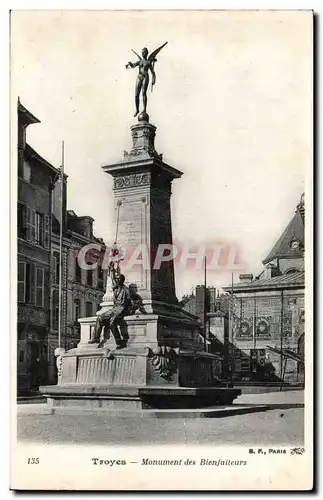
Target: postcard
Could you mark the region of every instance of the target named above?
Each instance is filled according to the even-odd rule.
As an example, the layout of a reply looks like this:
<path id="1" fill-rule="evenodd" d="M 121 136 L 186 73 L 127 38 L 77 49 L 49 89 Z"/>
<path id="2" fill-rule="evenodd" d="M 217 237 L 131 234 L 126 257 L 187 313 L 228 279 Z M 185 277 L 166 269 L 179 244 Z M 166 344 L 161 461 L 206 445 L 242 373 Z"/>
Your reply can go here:
<path id="1" fill-rule="evenodd" d="M 166 491 L 312 490 L 313 484 L 313 45 L 314 18 L 311 10 L 12 10 L 10 15 L 11 197 L 11 490 Z"/>

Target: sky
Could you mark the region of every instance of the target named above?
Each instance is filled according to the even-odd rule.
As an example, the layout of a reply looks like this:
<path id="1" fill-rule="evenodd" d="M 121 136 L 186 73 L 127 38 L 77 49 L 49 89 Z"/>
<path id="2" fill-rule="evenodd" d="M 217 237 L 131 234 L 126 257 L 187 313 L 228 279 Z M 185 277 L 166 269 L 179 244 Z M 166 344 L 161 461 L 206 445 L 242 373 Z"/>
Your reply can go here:
<path id="1" fill-rule="evenodd" d="M 28 127 L 27 140 L 40 154 L 58 168 L 61 162 L 61 140 L 65 141 L 65 171 L 68 175 L 68 207 L 80 215 L 92 215 L 95 234 L 110 243 L 115 231 L 113 204 L 112 180 L 100 167 L 119 161 L 131 146 L 130 126 L 135 123 L 133 98 L 136 70 L 125 70 L 125 63 L 136 59 L 130 49 L 140 52 L 145 45 L 151 51 L 168 40 L 168 44 L 160 53 L 155 67 L 157 78 L 153 93 L 148 95 L 148 109 L 150 120 L 157 128 L 155 145 L 165 162 L 182 171 L 184 177 L 174 181 L 172 191 L 172 222 L 174 239 L 182 243 L 191 242 L 195 244 L 211 241 L 234 242 L 241 250 L 243 269 L 233 275 L 237 281 L 239 272 L 259 273 L 261 263 L 292 217 L 311 171 L 312 137 L 312 27 L 310 12 L 301 11 L 34 11 L 15 11 L 11 20 L 11 90 L 12 108 L 15 113 L 17 97 L 42 123 Z M 186 270 L 175 274 L 178 297 L 203 281 L 203 271 Z M 208 276 L 208 285 L 227 285 L 231 280 L 231 271 L 224 269 Z"/>

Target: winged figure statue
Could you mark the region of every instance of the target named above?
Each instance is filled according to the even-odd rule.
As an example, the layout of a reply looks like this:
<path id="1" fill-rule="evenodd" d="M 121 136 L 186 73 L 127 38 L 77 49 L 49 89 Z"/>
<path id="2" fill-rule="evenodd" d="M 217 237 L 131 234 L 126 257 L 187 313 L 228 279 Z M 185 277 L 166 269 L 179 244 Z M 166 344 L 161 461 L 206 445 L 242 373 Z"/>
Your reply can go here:
<path id="1" fill-rule="evenodd" d="M 156 82 L 156 75 L 154 69 L 154 65 L 157 60 L 156 57 L 161 50 L 168 42 L 165 43 L 153 51 L 148 55 L 148 50 L 146 47 L 142 49 L 142 57 L 133 50 L 133 51 L 138 58 L 138 61 L 134 62 L 128 62 L 126 66 L 127 69 L 138 67 L 139 70 L 136 82 L 135 91 L 135 112 L 134 116 L 136 117 L 139 113 L 140 97 L 140 93 L 142 93 L 143 109 L 142 113 L 140 113 L 143 119 L 148 119 L 147 110 L 147 91 L 149 83 L 149 70 L 152 75 L 152 80 L 151 91 Z M 137 118 L 140 119 L 140 116 Z"/>

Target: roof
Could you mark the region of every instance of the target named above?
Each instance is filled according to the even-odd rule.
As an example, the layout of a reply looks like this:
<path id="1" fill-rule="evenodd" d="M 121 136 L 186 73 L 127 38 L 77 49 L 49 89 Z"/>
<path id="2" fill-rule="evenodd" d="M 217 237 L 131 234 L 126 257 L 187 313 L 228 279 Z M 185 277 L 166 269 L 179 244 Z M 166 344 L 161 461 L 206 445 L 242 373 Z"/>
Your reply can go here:
<path id="1" fill-rule="evenodd" d="M 46 160 L 42 157 L 28 144 L 26 144 L 25 151 L 27 157 L 31 157 L 37 161 L 41 163 L 46 167 L 53 171 L 56 175 L 59 175 L 60 174 L 60 170 L 56 168 L 52 165 Z"/>
<path id="2" fill-rule="evenodd" d="M 284 274 L 270 278 L 266 279 L 256 279 L 250 282 L 239 283 L 233 284 L 233 290 L 235 294 L 235 292 L 254 291 L 268 289 L 300 288 L 305 286 L 305 271 L 295 271 L 295 272 Z M 227 291 L 231 291 L 231 286 L 223 287 Z"/>
<path id="3" fill-rule="evenodd" d="M 40 120 L 33 115 L 30 111 L 21 104 L 19 97 L 18 98 L 17 106 L 18 116 L 27 124 L 41 123 L 40 122 Z"/>
<path id="4" fill-rule="evenodd" d="M 95 219 L 92 217 L 88 215 L 84 215 L 80 216 L 77 215 L 74 210 L 69 209 L 68 211 L 67 209 L 67 214 L 69 218 L 74 219 L 80 220 L 85 219 L 94 222 Z"/>
<path id="5" fill-rule="evenodd" d="M 72 238 L 80 240 L 84 242 L 96 242 L 101 245 L 105 247 L 106 246 L 103 239 L 98 237 L 94 236 L 93 234 L 91 238 L 89 238 L 78 232 L 69 228 L 66 228 L 64 232 L 64 238 Z M 60 226 L 60 222 L 54 214 L 52 212 L 52 229 L 53 233 L 57 235 L 59 234 Z"/>
<path id="6" fill-rule="evenodd" d="M 262 263 L 265 264 L 277 258 L 303 258 L 304 240 L 304 206 L 300 203 L 297 207 L 296 211 L 293 217 L 275 244 L 272 249 Z M 299 250 L 293 250 L 291 247 L 291 242 L 293 239 L 298 240 L 299 244 Z"/>

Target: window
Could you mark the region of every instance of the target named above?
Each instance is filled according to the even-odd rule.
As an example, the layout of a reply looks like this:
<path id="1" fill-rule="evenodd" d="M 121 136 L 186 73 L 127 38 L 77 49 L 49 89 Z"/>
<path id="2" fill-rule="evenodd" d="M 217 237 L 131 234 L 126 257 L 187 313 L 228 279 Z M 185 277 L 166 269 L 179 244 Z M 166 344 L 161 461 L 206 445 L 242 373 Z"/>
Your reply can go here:
<path id="1" fill-rule="evenodd" d="M 80 316 L 80 301 L 81 300 L 77 299 L 75 300 L 74 301 L 74 320 L 75 324 L 78 324 L 78 320 Z"/>
<path id="2" fill-rule="evenodd" d="M 86 272 L 86 285 L 90 287 L 94 286 L 93 285 L 93 270 L 91 269 L 87 269 Z M 84 258 L 86 264 L 92 266 L 94 262 L 93 253 L 88 251 L 85 255 Z"/>
<path id="3" fill-rule="evenodd" d="M 78 257 L 76 255 L 75 264 L 75 280 L 77 283 L 81 283 L 82 279 L 82 275 L 81 268 L 79 265 L 78 261 Z"/>
<path id="4" fill-rule="evenodd" d="M 290 268 L 286 270 L 284 274 L 291 274 L 296 272 L 299 271 L 298 269 L 294 268 Z"/>
<path id="5" fill-rule="evenodd" d="M 18 302 L 22 302 L 23 303 L 25 302 L 26 294 L 26 266 L 25 262 L 18 262 Z"/>
<path id="6" fill-rule="evenodd" d="M 93 312 L 93 307 L 92 302 L 86 302 L 85 305 L 86 313 L 86 317 L 88 317 L 92 316 Z"/>
<path id="7" fill-rule="evenodd" d="M 20 147 L 24 147 L 25 145 L 25 135 L 26 125 L 19 123 L 18 124 L 18 144 Z"/>
<path id="8" fill-rule="evenodd" d="M 25 239 L 26 235 L 26 207 L 20 203 L 18 203 L 17 210 L 17 223 L 18 237 L 21 238 Z"/>
<path id="9" fill-rule="evenodd" d="M 295 251 L 298 251 L 300 248 L 300 244 L 298 240 L 294 238 L 294 239 L 291 240 L 290 244 L 290 248 Z"/>
<path id="10" fill-rule="evenodd" d="M 54 290 L 53 292 L 52 299 L 52 325 L 52 329 L 54 330 L 58 330 L 59 314 L 59 294 L 58 290 Z"/>
<path id="11" fill-rule="evenodd" d="M 101 266 L 98 266 L 98 289 L 103 290 L 104 290 L 105 284 L 104 276 L 104 272 Z"/>
<path id="12" fill-rule="evenodd" d="M 48 359 L 48 347 L 44 342 L 42 345 L 42 355 L 45 361 L 46 360 Z"/>
<path id="13" fill-rule="evenodd" d="M 24 154 L 22 150 L 18 148 L 18 176 L 19 178 L 23 178 L 23 154 Z"/>
<path id="14" fill-rule="evenodd" d="M 87 270 L 86 277 L 86 284 L 91 287 L 93 286 L 93 271 L 91 270 Z"/>
<path id="15" fill-rule="evenodd" d="M 59 280 L 60 262 L 60 256 L 59 252 L 55 251 L 53 252 L 52 269 L 52 283 L 55 284 L 59 284 Z"/>
<path id="16" fill-rule="evenodd" d="M 31 182 L 31 166 L 28 162 L 24 160 L 23 163 L 23 179 L 28 182 Z"/>
<path id="17" fill-rule="evenodd" d="M 36 212 L 35 217 L 35 242 L 39 245 L 43 246 L 44 244 L 44 218 L 42 213 Z"/>
<path id="18" fill-rule="evenodd" d="M 42 268 L 36 268 L 36 306 L 43 307 L 44 307 L 44 269 Z"/>
<path id="19" fill-rule="evenodd" d="M 34 277 L 35 265 L 30 263 L 26 263 L 26 269 L 25 290 L 25 302 L 28 303 L 33 303 L 34 301 L 33 295 L 34 287 Z"/>

